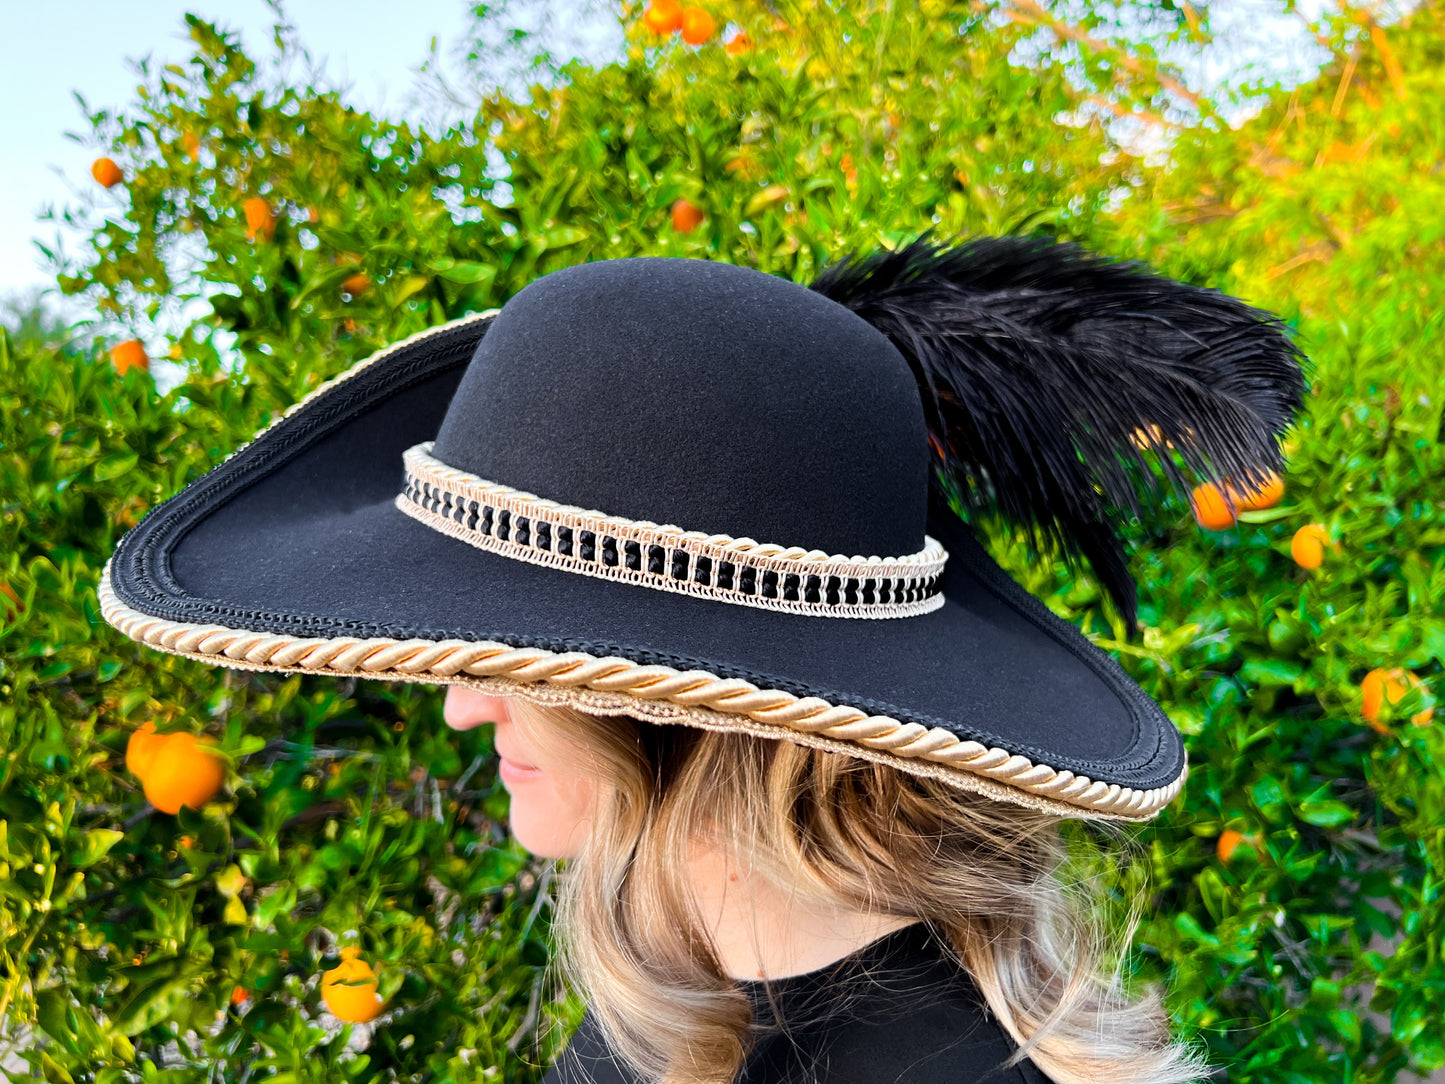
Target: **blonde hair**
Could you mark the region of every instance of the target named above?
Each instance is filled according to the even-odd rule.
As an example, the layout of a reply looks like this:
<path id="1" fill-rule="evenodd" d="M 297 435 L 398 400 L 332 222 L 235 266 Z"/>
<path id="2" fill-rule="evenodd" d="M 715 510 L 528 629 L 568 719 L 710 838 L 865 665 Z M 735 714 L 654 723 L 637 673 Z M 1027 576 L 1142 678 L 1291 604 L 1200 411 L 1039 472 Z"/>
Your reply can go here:
<path id="1" fill-rule="evenodd" d="M 1135 999 L 1125 995 L 1119 968 L 1105 962 L 1127 950 L 1140 917 L 1137 892 L 1124 930 L 1108 925 L 1102 888 L 1064 871 L 1105 854 L 1084 837 L 1071 847 L 1058 816 L 995 801 L 877 763 L 783 741 L 521 703 L 513 717 L 540 741 L 565 743 L 579 751 L 600 787 L 585 841 L 561 878 L 555 927 L 561 976 L 587 1000 L 613 1051 L 645 1079 L 673 1084 L 722 1084 L 733 1080 L 748 1052 L 751 1001 L 719 964 L 692 897 L 686 873 L 698 839 L 730 848 L 766 879 L 808 898 L 856 911 L 924 919 L 942 932 L 1019 1049 L 1006 1064 L 1028 1058 L 1056 1084 L 1127 1080 L 1135 1084 L 1182 1084 L 1210 1074 L 1207 1061 L 1170 1036 L 1168 1016 L 1155 989 Z M 1114 824 L 1094 822 L 1121 839 Z"/>

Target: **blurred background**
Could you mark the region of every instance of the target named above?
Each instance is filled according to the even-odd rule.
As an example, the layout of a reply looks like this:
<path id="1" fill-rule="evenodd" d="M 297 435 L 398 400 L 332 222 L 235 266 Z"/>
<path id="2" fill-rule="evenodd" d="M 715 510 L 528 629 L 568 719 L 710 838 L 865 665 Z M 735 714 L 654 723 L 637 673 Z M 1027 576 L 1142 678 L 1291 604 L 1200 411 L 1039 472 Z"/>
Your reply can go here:
<path id="1" fill-rule="evenodd" d="M 361 110 L 440 131 L 474 113 L 481 95 L 491 88 L 524 89 L 539 57 L 555 66 L 577 57 L 595 64 L 621 60 L 625 45 L 615 6 L 582 0 L 565 4 L 513 2 L 479 8 L 452 0 L 420 0 L 406 8 L 371 0 L 338 6 L 325 0 L 295 0 L 281 5 L 256 0 L 212 13 L 254 46 L 275 47 L 278 30 L 298 47 L 287 74 L 314 87 L 338 90 L 343 101 Z M 0 76 L 9 107 L 0 113 L 0 135 L 9 149 L 4 208 L 0 215 L 0 294 L 15 305 L 53 285 L 54 274 L 36 241 L 51 249 L 80 240 L 48 226 L 53 216 L 86 188 L 93 151 L 80 127 L 89 109 L 116 110 L 134 98 L 146 64 L 163 65 L 185 51 L 185 3 L 152 2 L 129 10 L 88 0 L 64 5 L 9 5 L 0 17 L 6 39 L 18 46 Z M 1239 0 L 1207 8 L 1212 48 L 1165 48 L 1162 54 L 1180 66 L 1183 84 L 1215 100 L 1225 118 L 1242 117 L 1258 107 L 1246 89 L 1253 83 L 1293 86 L 1317 73 L 1331 56 L 1309 30 L 1309 20 L 1319 16 L 1324 0 L 1310 0 L 1298 8 L 1301 18 L 1266 0 Z M 1033 47 L 1050 47 L 1044 35 Z"/>
<path id="2" fill-rule="evenodd" d="M 1183 796 L 1138 832 L 1140 860 L 1100 869 L 1081 847 L 1076 875 L 1100 878 L 1119 917 L 1136 888 L 1150 901 L 1124 966 L 1134 984 L 1161 983 L 1179 1033 L 1202 1043 L 1235 1084 L 1415 1081 L 1445 1069 L 1445 742 L 1437 702 L 1445 660 L 1445 315 L 1445 16 L 1439 1 L 1366 5 L 1280 0 L 921 0 L 379 4 L 7 4 L 0 12 L 0 139 L 5 147 L 0 228 L 0 1071 L 19 1081 L 537 1081 L 580 1017 L 575 997 L 545 981 L 553 871 L 510 840 L 487 728 L 447 732 L 435 688 L 219 670 L 140 648 L 100 620 L 94 587 L 114 544 L 151 507 L 223 459 L 303 395 L 391 341 L 504 302 L 539 274 L 582 261 L 648 253 L 729 260 L 806 282 L 830 258 L 917 235 L 1038 234 L 1070 239 L 1279 313 L 1314 361 L 1306 416 L 1281 444 L 1287 467 L 1271 486 L 1224 510 L 1219 478 L 1178 493 L 1158 483 L 1130 535 L 1141 606 L 1133 639 L 1088 571 L 1040 560 L 1003 524 L 975 524 L 994 554 L 1023 584 L 1119 659 L 1185 732 L 1192 770 Z M 1179 452 L 1143 429 L 1134 443 L 1155 457 Z"/>

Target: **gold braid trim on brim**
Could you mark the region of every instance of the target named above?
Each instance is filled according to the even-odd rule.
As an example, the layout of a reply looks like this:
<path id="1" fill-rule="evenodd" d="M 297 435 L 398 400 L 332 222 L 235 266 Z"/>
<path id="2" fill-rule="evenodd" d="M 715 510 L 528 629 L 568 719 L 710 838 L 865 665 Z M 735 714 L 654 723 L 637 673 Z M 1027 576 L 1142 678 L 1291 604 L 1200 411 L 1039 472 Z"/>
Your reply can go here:
<path id="1" fill-rule="evenodd" d="M 961 738 L 940 727 L 929 728 L 810 697 L 803 697 L 698 670 L 687 671 L 576 652 L 558 653 L 491 642 L 298 637 L 158 619 L 130 608 L 114 592 L 108 561 L 97 589 L 103 618 L 131 638 L 165 652 L 231 668 L 465 685 L 500 695 L 519 695 L 541 704 L 567 704 L 599 714 L 625 714 L 655 723 L 682 723 L 712 730 L 739 731 L 860 757 L 948 783 L 983 796 L 1064 817 L 1136 821 L 1148 820 L 1178 795 L 1188 776 L 1187 760 L 1176 780 L 1163 787 L 1145 791 L 1097 781 Z"/>

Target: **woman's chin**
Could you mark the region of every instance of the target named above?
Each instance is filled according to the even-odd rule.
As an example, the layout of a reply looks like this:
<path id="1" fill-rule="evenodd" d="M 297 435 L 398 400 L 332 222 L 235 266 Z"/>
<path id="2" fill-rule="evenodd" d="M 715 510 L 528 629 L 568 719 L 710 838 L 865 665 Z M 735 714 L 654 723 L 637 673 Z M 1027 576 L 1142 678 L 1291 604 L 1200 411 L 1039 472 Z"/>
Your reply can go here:
<path id="1" fill-rule="evenodd" d="M 560 859 L 573 857 L 573 851 L 570 845 L 571 832 L 560 833 L 543 826 L 536 825 L 526 816 L 519 818 L 515 812 L 516 802 L 513 806 L 514 811 L 510 819 L 510 827 L 512 835 L 521 846 L 534 856 L 550 859 Z"/>
<path id="2" fill-rule="evenodd" d="M 595 792 L 594 782 L 584 774 L 544 761 L 541 766 L 500 757 L 497 775 L 510 796 L 509 823 L 513 837 L 527 850 L 540 857 L 558 859 L 572 857 L 585 833 Z"/>

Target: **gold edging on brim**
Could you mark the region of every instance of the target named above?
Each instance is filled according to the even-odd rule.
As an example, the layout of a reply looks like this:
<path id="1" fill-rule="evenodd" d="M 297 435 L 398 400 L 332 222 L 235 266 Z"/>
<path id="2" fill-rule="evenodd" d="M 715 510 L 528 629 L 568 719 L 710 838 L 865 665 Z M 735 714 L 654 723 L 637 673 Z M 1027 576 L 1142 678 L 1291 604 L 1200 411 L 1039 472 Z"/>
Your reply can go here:
<path id="1" fill-rule="evenodd" d="M 927 727 L 780 690 L 763 689 L 740 679 L 724 679 L 705 671 L 643 665 L 624 658 L 520 648 L 492 641 L 306 638 L 165 620 L 133 610 L 115 595 L 108 561 L 97 588 L 103 618 L 130 638 L 168 653 L 238 669 L 464 685 L 500 695 L 520 695 L 540 704 L 566 703 L 589 712 L 630 715 L 650 722 L 687 724 L 713 730 L 741 731 L 859 757 L 946 782 L 979 795 L 1065 817 L 1135 821 L 1148 820 L 1178 795 L 1188 776 L 1187 758 L 1178 777 L 1166 786 L 1145 791 L 1097 781 L 961 738 L 940 727 Z"/>

